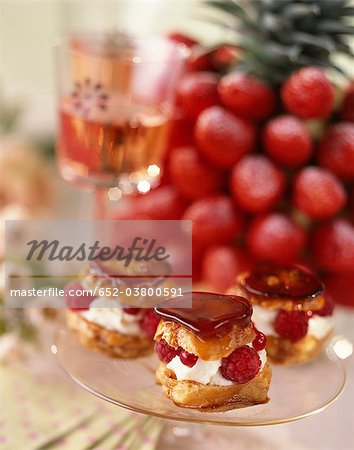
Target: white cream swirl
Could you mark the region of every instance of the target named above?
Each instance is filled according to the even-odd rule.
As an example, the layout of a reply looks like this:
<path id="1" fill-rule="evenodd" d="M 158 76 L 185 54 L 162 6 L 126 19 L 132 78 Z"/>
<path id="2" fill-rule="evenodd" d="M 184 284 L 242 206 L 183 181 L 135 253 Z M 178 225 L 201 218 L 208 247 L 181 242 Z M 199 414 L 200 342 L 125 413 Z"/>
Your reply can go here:
<path id="1" fill-rule="evenodd" d="M 280 310 L 274 309 L 268 309 L 257 305 L 253 305 L 253 311 L 252 320 L 258 330 L 262 332 L 268 336 L 276 336 L 278 335 L 274 327 L 275 318 L 279 311 Z M 318 339 L 323 339 L 333 328 L 333 321 L 332 316 L 324 316 L 324 317 L 314 314 L 309 318 L 307 335 L 311 335 Z"/>
<path id="2" fill-rule="evenodd" d="M 125 313 L 118 301 L 100 297 L 91 302 L 89 309 L 81 312 L 81 315 L 87 320 L 97 324 L 111 331 L 117 331 L 125 335 L 137 336 L 143 334 L 139 324 L 139 323 L 143 314 L 139 313 L 135 315 Z"/>
<path id="3" fill-rule="evenodd" d="M 189 367 L 182 363 L 179 356 L 177 355 L 168 363 L 166 367 L 174 372 L 178 381 L 187 380 L 198 382 L 205 385 L 230 386 L 234 384 L 233 382 L 224 378 L 220 370 L 221 363 L 221 359 L 207 361 L 199 358 L 193 367 Z M 265 350 L 258 352 L 261 362 L 260 372 L 262 370 L 267 361 L 267 355 Z"/>

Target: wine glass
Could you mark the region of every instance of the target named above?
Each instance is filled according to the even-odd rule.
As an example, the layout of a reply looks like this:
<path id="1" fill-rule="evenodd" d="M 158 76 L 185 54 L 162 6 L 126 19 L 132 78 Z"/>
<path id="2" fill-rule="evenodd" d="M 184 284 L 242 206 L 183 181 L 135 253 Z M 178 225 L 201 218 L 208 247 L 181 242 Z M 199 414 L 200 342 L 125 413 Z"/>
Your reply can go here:
<path id="1" fill-rule="evenodd" d="M 104 219 L 104 204 L 109 188 L 111 197 L 117 200 L 126 194 L 136 191 L 145 193 L 158 184 L 174 101 L 175 87 L 183 69 L 188 50 L 184 45 L 177 44 L 162 37 L 138 38 L 119 33 L 108 35 L 87 35 L 73 36 L 59 41 L 56 48 L 58 83 L 58 100 L 59 126 L 57 144 L 57 155 L 60 174 L 67 181 L 83 189 L 96 191 L 96 218 Z"/>

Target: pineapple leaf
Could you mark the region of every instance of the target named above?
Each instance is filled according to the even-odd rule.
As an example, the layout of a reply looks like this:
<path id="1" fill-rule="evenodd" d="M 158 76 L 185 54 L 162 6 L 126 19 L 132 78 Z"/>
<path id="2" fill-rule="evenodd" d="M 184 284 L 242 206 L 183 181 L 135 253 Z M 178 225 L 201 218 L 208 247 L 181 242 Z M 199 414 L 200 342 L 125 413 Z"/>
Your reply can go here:
<path id="1" fill-rule="evenodd" d="M 313 65 L 332 69 L 344 75 L 343 69 L 335 64 L 332 57 L 340 53 L 353 59 L 353 52 L 347 41 L 348 37 L 354 35 L 354 6 L 352 0 L 207 0 L 207 4 L 212 10 L 220 12 L 220 20 L 225 20 L 229 29 L 233 27 L 233 31 L 238 44 L 243 50 L 243 59 L 239 67 L 264 78 L 270 82 L 279 83 L 295 70 L 304 66 Z"/>
<path id="2" fill-rule="evenodd" d="M 231 21 L 227 22 L 223 19 L 205 14 L 199 14 L 198 17 L 201 20 L 203 20 L 211 24 L 216 26 L 225 28 L 228 30 L 232 30 L 236 33 L 236 26 L 235 22 L 230 20 Z"/>
<path id="3" fill-rule="evenodd" d="M 233 2 L 229 0 L 225 0 L 224 2 L 221 2 L 217 0 L 207 0 L 206 3 L 206 5 L 217 8 L 224 12 L 233 14 L 236 12 L 234 7 L 234 3 Z"/>
<path id="4" fill-rule="evenodd" d="M 320 9 L 317 5 L 309 4 L 290 4 L 290 5 L 284 8 L 284 16 L 290 19 L 291 20 L 296 20 L 308 17 L 310 15 L 318 15 L 320 11 Z"/>
<path id="5" fill-rule="evenodd" d="M 253 19 L 249 16 L 245 9 L 241 6 L 240 2 L 238 2 L 231 0 L 206 0 L 206 4 L 212 7 L 214 7 L 222 11 L 227 13 L 231 13 L 243 20 L 246 23 L 254 23 Z"/>
<path id="6" fill-rule="evenodd" d="M 354 14 L 354 7 L 347 6 L 343 8 L 342 9 L 340 12 L 341 15 L 344 16 L 353 16 Z"/>
<path id="7" fill-rule="evenodd" d="M 354 32 L 354 27 L 352 26 L 347 25 L 336 22 L 338 21 L 330 20 L 325 20 L 318 23 L 317 28 L 320 32 L 324 32 L 338 34 L 353 34 Z"/>
<path id="8" fill-rule="evenodd" d="M 328 51 L 335 51 L 335 44 L 332 39 L 328 36 L 317 36 L 313 35 L 303 32 L 295 32 L 292 36 L 292 41 L 298 44 L 303 44 L 312 45 L 324 49 Z"/>
<path id="9" fill-rule="evenodd" d="M 335 11 L 333 12 L 338 12 L 338 10 L 344 7 L 348 1 L 346 0 L 320 0 L 318 3 L 320 4 L 321 8 L 324 12 L 330 12 Z"/>

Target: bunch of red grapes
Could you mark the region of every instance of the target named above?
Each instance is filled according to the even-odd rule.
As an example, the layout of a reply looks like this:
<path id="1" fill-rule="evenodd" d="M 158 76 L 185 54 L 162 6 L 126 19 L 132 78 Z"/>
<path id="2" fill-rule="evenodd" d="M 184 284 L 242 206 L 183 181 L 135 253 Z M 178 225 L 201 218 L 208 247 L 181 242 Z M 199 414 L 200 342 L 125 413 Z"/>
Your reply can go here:
<path id="1" fill-rule="evenodd" d="M 175 34 L 171 39 L 182 41 L 192 48 L 188 71 L 180 81 L 177 93 L 177 112 L 174 121 L 161 186 L 135 201 L 134 217 L 157 219 L 193 219 L 193 278 L 207 283 L 213 290 L 224 292 L 233 284 L 238 273 L 251 267 L 256 260 L 278 263 L 297 263 L 321 272 L 326 278 L 328 290 L 337 301 L 354 306 L 354 126 L 354 85 L 349 87 L 340 103 L 334 86 L 325 71 L 316 67 L 308 67 L 296 71 L 277 89 L 260 79 L 236 70 L 222 76 L 219 71 L 237 59 L 237 49 L 225 46 L 204 54 L 194 40 Z"/>

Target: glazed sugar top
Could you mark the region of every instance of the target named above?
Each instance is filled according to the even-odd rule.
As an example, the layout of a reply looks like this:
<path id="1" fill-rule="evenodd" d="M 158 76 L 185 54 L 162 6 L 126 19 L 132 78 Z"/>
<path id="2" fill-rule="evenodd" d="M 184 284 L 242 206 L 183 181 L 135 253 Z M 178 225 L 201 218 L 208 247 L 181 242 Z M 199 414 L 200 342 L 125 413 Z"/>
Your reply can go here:
<path id="1" fill-rule="evenodd" d="M 156 261 L 140 262 L 132 260 L 126 268 L 123 261 L 111 260 L 105 261 L 95 260 L 90 262 L 90 270 L 93 276 L 96 276 L 100 278 L 107 278 L 111 280 L 113 284 L 119 285 L 122 282 L 135 285 L 140 284 L 145 284 L 153 280 L 157 284 L 170 275 L 171 269 L 170 265 L 165 262 Z"/>
<path id="2" fill-rule="evenodd" d="M 170 300 L 172 307 L 156 307 L 155 311 L 161 318 L 181 324 L 203 339 L 210 339 L 223 336 L 232 330 L 234 325 L 246 328 L 250 323 L 252 312 L 252 307 L 248 301 L 242 297 L 230 295 L 223 295 L 201 292 L 183 293 L 184 301 L 187 296 L 192 296 L 192 307 L 188 308 L 178 308 L 178 298 Z"/>
<path id="3" fill-rule="evenodd" d="M 300 299 L 310 299 L 322 295 L 324 287 L 321 281 L 314 275 L 298 267 L 292 266 L 260 266 L 249 273 L 242 281 L 242 286 L 247 293 L 252 296 L 264 297 L 269 299 L 284 298 L 296 301 Z"/>

